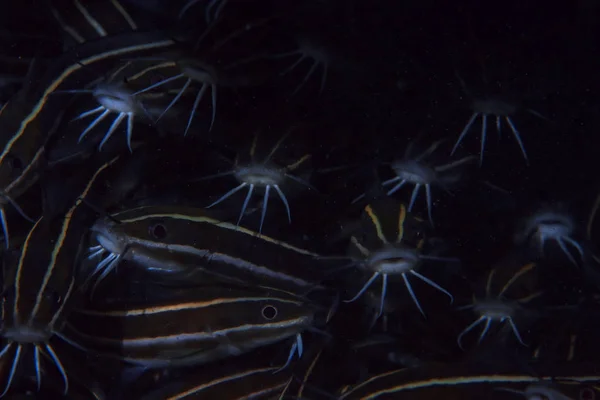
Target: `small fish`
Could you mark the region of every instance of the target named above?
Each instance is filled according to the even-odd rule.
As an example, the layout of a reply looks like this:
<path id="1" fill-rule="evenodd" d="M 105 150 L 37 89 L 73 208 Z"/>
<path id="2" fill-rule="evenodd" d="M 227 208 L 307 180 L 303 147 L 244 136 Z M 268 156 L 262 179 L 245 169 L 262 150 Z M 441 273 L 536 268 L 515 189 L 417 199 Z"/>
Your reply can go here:
<path id="1" fill-rule="evenodd" d="M 304 154 L 291 160 L 284 165 L 280 165 L 274 159 L 277 152 L 286 148 L 283 144 L 293 129 L 289 129 L 269 150 L 264 157 L 259 156 L 258 146 L 258 134 L 254 135 L 249 154 L 244 157 L 236 156 L 234 168 L 228 171 L 200 179 L 206 179 L 215 177 L 232 176 L 238 181 L 238 185 L 227 192 L 206 207 L 213 207 L 237 193 L 247 188 L 245 199 L 237 221 L 238 226 L 246 213 L 246 211 L 253 194 L 262 194 L 262 209 L 259 230 L 259 234 L 262 232 L 271 192 L 275 193 L 285 208 L 287 215 L 288 223 L 292 222 L 290 206 L 284 189 L 290 183 L 294 182 L 309 189 L 314 189 L 309 183 L 298 175 L 298 171 L 305 167 L 312 157 L 312 154 Z"/>
<path id="2" fill-rule="evenodd" d="M 460 308 L 464 309 L 471 309 L 475 312 L 477 319 L 466 327 L 457 338 L 458 347 L 463 348 L 463 340 L 467 334 L 477 327 L 483 324 L 477 343 L 481 343 L 486 336 L 493 324 L 505 325 L 511 330 L 515 337 L 522 345 L 526 346 L 515 321 L 523 315 L 523 307 L 534 300 L 538 299 L 544 292 L 537 287 L 536 270 L 538 264 L 531 262 L 525 263 L 524 265 L 514 264 L 510 257 L 486 273 L 481 295 L 476 293 L 472 304 Z"/>
<path id="3" fill-rule="evenodd" d="M 174 279 L 181 283 L 199 282 L 208 277 L 221 279 L 241 284 L 275 287 L 298 294 L 302 294 L 320 288 L 319 284 L 326 271 L 326 262 L 317 254 L 236 225 L 213 218 L 210 212 L 200 208 L 169 206 L 147 206 L 124 211 L 97 221 L 91 229 L 96 244 L 90 246 L 90 258 L 102 257 L 95 271 L 100 281 L 123 260 L 132 262 L 162 279 Z"/>
<path id="4" fill-rule="evenodd" d="M 350 255 L 356 262 L 358 266 L 371 276 L 354 297 L 345 302 L 357 301 L 380 276 L 382 282 L 379 309 L 376 318 L 383 316 L 388 285 L 388 277 L 393 276 L 401 276 L 405 286 L 421 314 L 425 315 L 420 303 L 415 294 L 408 278 L 410 276 L 421 280 L 449 297 L 453 303 L 453 296 L 446 290 L 429 278 L 417 271 L 423 260 L 443 260 L 443 259 L 422 254 L 422 248 L 425 242 L 421 236 L 423 231 L 418 228 L 420 221 L 409 213 L 404 205 L 390 198 L 386 198 L 377 202 L 366 206 L 362 215 L 362 226 L 360 231 L 351 236 Z"/>
<path id="5" fill-rule="evenodd" d="M 429 223 L 434 226 L 432 212 L 434 203 L 432 193 L 432 188 L 438 186 L 447 190 L 458 182 L 462 176 L 459 168 L 471 162 L 474 158 L 469 156 L 442 164 L 435 165 L 428 159 L 446 141 L 440 140 L 435 142 L 422 152 L 416 154 L 416 142 L 411 142 L 407 147 L 403 158 L 392 162 L 388 165 L 392 169 L 395 176 L 382 182 L 382 187 L 388 189 L 386 195 L 390 196 L 406 186 L 413 186 L 411 193 L 410 203 L 408 205 L 408 212 L 412 211 L 420 192 L 421 188 L 424 188 L 425 194 L 425 200 Z M 365 195 L 361 195 L 355 201 L 361 199 Z"/>
<path id="6" fill-rule="evenodd" d="M 21 364 L 28 356 L 32 356 L 38 387 L 41 387 L 42 367 L 43 357 L 48 358 L 59 371 L 64 385 L 64 393 L 68 392 L 69 386 L 67 373 L 50 340 L 56 335 L 60 336 L 64 316 L 68 311 L 71 297 L 78 289 L 78 282 L 75 260 L 80 252 L 83 237 L 93 215 L 83 202 L 93 193 L 95 184 L 103 174 L 120 158 L 116 157 L 102 165 L 81 183 L 73 202 L 66 212 L 57 212 L 64 207 L 58 206 L 52 210 L 48 204 L 45 214 L 37 220 L 29 232 L 23 244 L 18 258 L 6 269 L 4 287 L 2 294 L 2 307 L 3 323 L 0 332 L 6 343 L 0 351 L 0 361 L 9 365 L 3 373 L 7 373 L 6 386 L 0 397 L 6 395 L 21 368 Z M 73 182 L 69 182 L 60 190 L 64 202 L 70 192 Z"/>
<path id="7" fill-rule="evenodd" d="M 132 304 L 128 299 L 86 309 L 76 310 L 69 321 L 66 334 L 71 341 L 98 354 L 148 368 L 200 365 L 213 361 L 240 355 L 257 348 L 299 336 L 305 330 L 314 325 L 316 309 L 309 302 L 286 293 L 270 290 L 265 292 L 214 286 L 195 288 L 174 294 L 168 298 Z M 294 351 L 301 353 L 300 345 L 295 345 Z"/>
<path id="8" fill-rule="evenodd" d="M 581 240 L 577 237 L 581 229 L 578 225 L 576 219 L 561 207 L 557 206 L 546 206 L 539 209 L 520 222 L 520 226 L 514 236 L 515 243 L 519 245 L 527 244 L 533 247 L 539 258 L 543 258 L 547 255 L 551 245 L 557 246 L 565 257 L 576 267 L 580 265 L 582 260 L 585 260 L 586 256 Z"/>

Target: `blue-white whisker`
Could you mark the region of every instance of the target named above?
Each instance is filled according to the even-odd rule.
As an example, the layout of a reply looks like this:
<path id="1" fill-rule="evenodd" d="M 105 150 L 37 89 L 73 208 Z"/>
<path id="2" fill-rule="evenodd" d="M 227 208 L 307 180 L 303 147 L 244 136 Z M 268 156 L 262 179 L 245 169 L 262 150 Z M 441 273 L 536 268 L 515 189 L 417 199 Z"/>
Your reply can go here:
<path id="1" fill-rule="evenodd" d="M 190 87 L 192 83 L 197 82 L 201 84 L 200 88 L 197 93 L 190 113 L 184 133 L 186 137 L 196 114 L 199 104 L 207 90 L 211 88 L 212 106 L 212 116 L 209 131 L 213 128 L 216 117 L 217 97 L 217 85 L 208 73 L 191 72 L 194 71 L 192 67 L 182 67 L 182 73 L 173 76 L 165 79 L 136 92 L 132 95 L 138 95 L 160 87 L 166 84 L 180 80 L 185 79 L 184 85 L 178 90 L 176 95 L 159 117 L 157 121 L 161 119 L 180 99 Z"/>
<path id="2" fill-rule="evenodd" d="M 47 343 L 42 345 L 38 344 L 33 345 L 34 356 L 33 360 L 36 379 L 36 384 L 39 391 L 41 387 L 42 368 L 41 363 L 41 356 L 44 356 L 50 359 L 60 374 L 63 381 L 63 395 L 67 394 L 69 390 L 69 380 L 65 368 L 51 345 Z M 17 342 L 9 341 L 0 352 L 0 359 L 4 358 L 12 349 L 16 345 L 15 353 L 11 364 L 4 391 L 0 394 L 0 398 L 4 397 L 11 388 L 20 364 L 24 345 Z"/>
<path id="3" fill-rule="evenodd" d="M 273 189 L 285 207 L 289 224 L 292 220 L 290 204 L 282 187 L 288 178 L 310 189 L 311 185 L 302 179 L 291 175 L 290 172 L 297 169 L 310 159 L 311 155 L 304 155 L 289 165 L 281 167 L 275 164 L 271 160 L 290 132 L 286 132 L 277 142 L 266 157 L 261 161 L 256 160 L 256 150 L 258 135 L 254 136 L 250 152 L 250 162 L 242 164 L 237 159 L 232 170 L 215 174 L 195 180 L 196 181 L 232 175 L 240 183 L 235 187 L 231 189 L 206 207 L 211 208 L 224 201 L 243 189 L 248 188 L 237 222 L 237 226 L 241 223 L 253 194 L 259 190 L 263 190 L 260 225 L 258 230 L 261 234 L 268 207 L 268 199 Z"/>
<path id="4" fill-rule="evenodd" d="M 90 274 L 88 280 L 94 279 L 97 276 L 92 292 L 95 291 L 96 286 L 111 272 L 118 266 L 122 258 L 121 254 L 110 252 L 100 245 L 89 247 L 89 253 L 87 257 L 88 260 L 92 260 L 95 258 L 101 257 L 101 259 Z M 103 258 L 102 258 L 105 254 L 107 255 Z"/>
<path id="5" fill-rule="evenodd" d="M 293 357 L 297 354 L 300 359 L 302 356 L 304 347 L 301 333 L 297 333 L 294 342 L 291 347 L 289 352 L 288 357 L 284 365 L 280 368 L 273 372 L 274 374 L 280 372 L 285 369 L 292 363 Z"/>

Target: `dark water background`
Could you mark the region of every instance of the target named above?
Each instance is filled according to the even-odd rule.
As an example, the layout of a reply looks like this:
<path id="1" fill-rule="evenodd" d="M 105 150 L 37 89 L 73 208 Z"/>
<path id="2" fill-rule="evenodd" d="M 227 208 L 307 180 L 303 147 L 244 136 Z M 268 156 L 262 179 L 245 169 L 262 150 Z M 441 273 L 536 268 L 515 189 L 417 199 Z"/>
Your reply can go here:
<path id="1" fill-rule="evenodd" d="M 228 23 L 223 32 L 280 12 L 292 17 L 293 23 L 273 23 L 268 29 L 254 28 L 220 50 L 215 59 L 224 65 L 263 53 L 274 54 L 295 50 L 294 33 L 299 32 L 322 44 L 330 59 L 323 93 L 319 93 L 322 70 L 318 69 L 297 94 L 292 94 L 311 66 L 308 61 L 284 76 L 279 76 L 296 58 L 251 61 L 243 67 L 251 79 L 264 80 L 263 84 L 219 90 L 216 123 L 210 133 L 206 121 L 211 112 L 205 110 L 191 137 L 173 136 L 158 149 L 169 162 L 154 179 L 169 184 L 151 195 L 188 199 L 196 195 L 219 194 L 231 188 L 231 181 L 189 186 L 187 179 L 213 172 L 217 163 L 206 148 L 231 151 L 248 142 L 258 129 L 274 139 L 291 126 L 301 126 L 300 142 L 289 144 L 291 153 L 309 147 L 315 154 L 317 172 L 314 181 L 323 196 L 300 195 L 292 201 L 293 225 L 286 227 L 284 209 L 273 200 L 265 225 L 274 231 L 306 236 L 321 234 L 342 219 L 353 198 L 371 187 L 377 164 L 402 157 L 408 144 L 417 139 L 426 147 L 435 140 L 447 139 L 448 144 L 434 156 L 441 163 L 448 162 L 450 150 L 471 115 L 470 98 L 463 90 L 459 76 L 472 94 L 502 96 L 521 109 L 512 118 L 522 137 L 530 161 L 526 164 L 508 126 L 503 123 L 500 140 L 490 117 L 483 167 L 471 167 L 462 184 L 450 192 L 434 190 L 436 233 L 467 266 L 491 265 L 512 248 L 512 235 L 519 221 L 544 204 L 560 204 L 583 228 L 600 187 L 597 169 L 600 153 L 600 37 L 600 7 L 592 1 L 432 1 L 330 0 L 290 1 L 231 0 L 223 11 Z M 39 1 L 5 1 L 0 6 L 0 41 L 3 72 L 20 74 L 23 66 L 15 58 L 28 59 L 39 54 L 49 57 L 60 52 L 59 33 Z M 129 0 L 147 26 L 172 28 L 182 2 Z M 479 154 L 480 120 L 473 124 L 457 155 Z M 423 196 L 417 200 L 417 210 L 425 215 Z M 318 172 L 336 166 L 350 166 L 337 172 Z M 547 117 L 546 121 L 524 110 L 531 109 Z M 242 195 L 231 208 L 238 211 L 243 199 Z M 408 202 L 409 191 L 396 196 Z"/>

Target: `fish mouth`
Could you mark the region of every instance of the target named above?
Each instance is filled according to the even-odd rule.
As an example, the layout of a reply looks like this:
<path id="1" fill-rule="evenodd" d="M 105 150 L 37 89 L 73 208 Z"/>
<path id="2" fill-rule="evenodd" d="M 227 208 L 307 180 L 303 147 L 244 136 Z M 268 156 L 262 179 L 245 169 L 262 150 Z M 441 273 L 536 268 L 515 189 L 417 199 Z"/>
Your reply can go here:
<path id="1" fill-rule="evenodd" d="M 498 301 L 494 300 L 487 300 L 476 304 L 474 308 L 476 312 L 494 319 L 499 319 L 511 317 L 515 311 L 515 306 L 507 302 Z"/>
<path id="2" fill-rule="evenodd" d="M 19 326 L 8 329 L 3 333 L 3 337 L 11 341 L 22 343 L 43 343 L 48 341 L 51 335 L 46 332 L 42 330 L 30 327 L 24 326 Z"/>
<path id="3" fill-rule="evenodd" d="M 94 236 L 95 239 L 102 248 L 111 253 L 117 254 L 121 254 L 124 250 L 125 246 L 122 240 L 120 240 L 116 232 L 114 232 L 114 222 L 105 219 L 101 219 L 94 223 L 90 230 Z"/>
<path id="4" fill-rule="evenodd" d="M 418 254 L 416 251 L 406 248 L 389 248 L 380 250 L 372 254 L 372 255 L 367 262 L 371 269 L 379 271 L 385 271 L 389 273 L 393 272 L 398 273 L 407 272 L 415 267 L 418 263 L 419 259 Z"/>
<path id="5" fill-rule="evenodd" d="M 561 230 L 568 234 L 572 232 L 574 228 L 573 220 L 567 215 L 552 211 L 545 212 L 538 212 L 525 220 L 523 229 L 515 234 L 516 237 L 522 241 L 529 239 L 537 233 L 540 229 L 543 226 Z"/>

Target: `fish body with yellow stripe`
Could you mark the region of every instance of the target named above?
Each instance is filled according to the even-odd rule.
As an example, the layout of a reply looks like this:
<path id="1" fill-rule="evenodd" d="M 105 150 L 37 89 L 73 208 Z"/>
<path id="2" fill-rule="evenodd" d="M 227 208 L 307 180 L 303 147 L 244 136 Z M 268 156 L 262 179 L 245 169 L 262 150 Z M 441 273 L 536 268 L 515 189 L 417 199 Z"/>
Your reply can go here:
<path id="1" fill-rule="evenodd" d="M 98 220 L 91 229 L 96 244 L 90 248 L 92 257 L 102 257 L 95 271 L 104 276 L 117 266 L 121 260 L 132 262 L 160 279 L 169 279 L 181 283 L 199 282 L 215 278 L 246 285 L 274 287 L 299 294 L 303 294 L 319 288 L 326 271 L 327 263 L 317 254 L 310 251 L 213 217 L 209 211 L 199 208 L 176 206 L 146 206 L 120 212 L 111 217 Z"/>
<path id="2" fill-rule="evenodd" d="M 65 333 L 71 341 L 97 354 L 148 368 L 200 365 L 210 362 L 244 354 L 251 350 L 295 337 L 314 325 L 317 308 L 305 300 L 277 290 L 264 291 L 212 286 L 176 291 L 171 295 L 162 295 L 160 299 L 136 302 L 126 300 L 94 305 L 84 309 L 74 311 L 68 323 Z"/>
<path id="3" fill-rule="evenodd" d="M 239 358 L 218 363 L 214 363 L 178 374 L 177 370 L 170 376 L 166 382 L 160 382 L 148 390 L 144 390 L 144 394 L 138 397 L 142 400 L 171 400 L 216 399 L 231 400 L 247 398 L 258 399 L 279 399 L 294 379 L 291 369 L 281 370 L 279 365 L 273 363 L 271 358 L 261 353 L 254 352 Z"/>
<path id="4" fill-rule="evenodd" d="M 70 307 L 70 301 L 79 288 L 76 260 L 81 248 L 83 236 L 93 217 L 84 202 L 95 195 L 97 183 L 120 158 L 116 157 L 101 165 L 80 182 L 76 178 L 75 187 L 75 196 L 70 206 L 64 207 L 60 206 L 48 211 L 37 220 L 29 232 L 22 246 L 18 257 L 5 270 L 5 280 L 2 295 L 2 309 L 3 323 L 0 332 L 5 342 L 0 352 L 0 361 L 6 366 L 1 373 L 5 376 L 5 388 L 1 395 L 6 395 L 14 381 L 18 379 L 29 358 L 25 355 L 31 352 L 33 357 L 33 367 L 39 387 L 44 369 L 42 359 L 49 359 L 64 380 L 64 391 L 68 392 L 68 378 L 64 367 L 51 341 L 62 328 L 64 317 Z M 69 181 L 62 191 L 63 197 L 72 190 L 67 186 L 74 182 Z"/>
<path id="5" fill-rule="evenodd" d="M 272 367 L 245 369 L 241 369 L 237 366 L 233 366 L 226 374 L 220 374 L 216 376 L 211 376 L 212 380 L 207 380 L 205 376 L 195 381 L 178 382 L 149 394 L 144 395 L 143 400 L 165 400 L 202 399 L 217 398 L 225 400 L 230 399 L 250 398 L 260 400 L 265 399 L 276 399 L 292 378 L 287 374 L 276 374 L 278 367 Z"/>
<path id="6" fill-rule="evenodd" d="M 600 376 L 594 373 L 594 367 L 589 365 L 575 365 L 543 366 L 536 374 L 522 373 L 516 369 L 467 362 L 456 364 L 434 364 L 421 367 L 390 371 L 370 378 L 357 385 L 343 388 L 339 396 L 340 400 L 362 399 L 360 400 L 389 399 L 416 400 L 437 398 L 470 400 L 491 399 L 518 399 L 515 394 L 552 394 L 548 397 L 524 397 L 529 400 L 541 398 L 566 400 L 572 398 L 562 393 L 580 393 L 588 390 L 599 382 Z M 571 372 L 564 375 L 565 370 Z M 549 382 L 553 382 L 551 386 L 547 386 Z"/>

